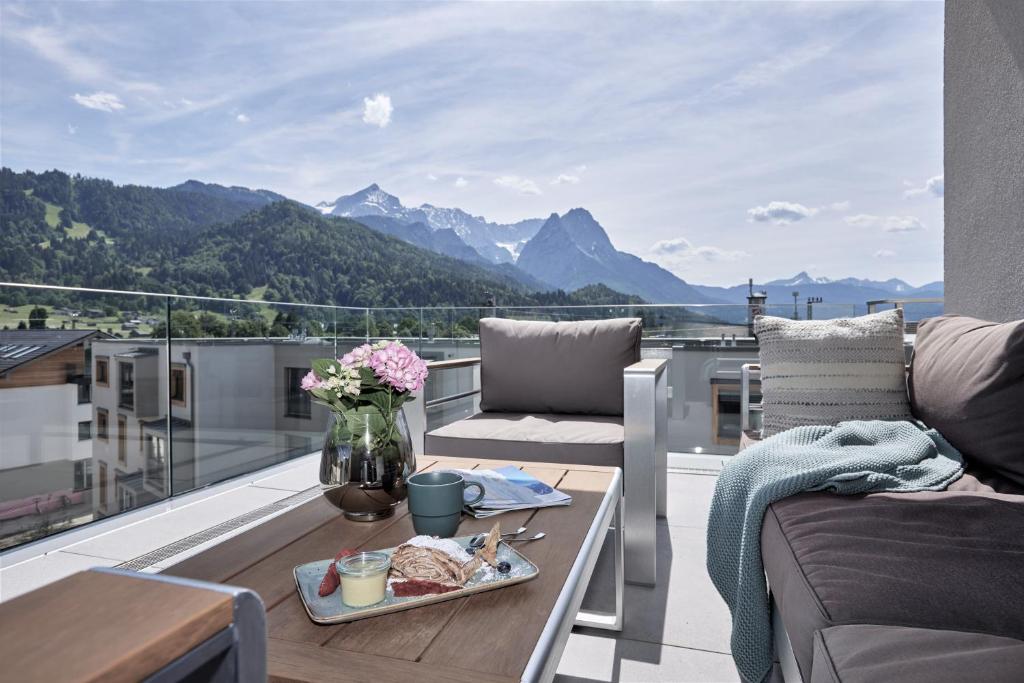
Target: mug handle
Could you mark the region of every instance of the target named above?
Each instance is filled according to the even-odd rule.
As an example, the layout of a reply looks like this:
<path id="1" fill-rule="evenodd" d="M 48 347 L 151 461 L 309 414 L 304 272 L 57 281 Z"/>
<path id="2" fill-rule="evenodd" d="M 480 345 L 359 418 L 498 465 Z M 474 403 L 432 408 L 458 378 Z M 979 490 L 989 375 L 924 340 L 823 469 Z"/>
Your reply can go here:
<path id="1" fill-rule="evenodd" d="M 479 488 L 479 493 L 473 500 L 463 503 L 467 507 L 471 507 L 481 502 L 485 496 L 485 490 L 483 486 L 476 482 L 464 482 L 464 490 L 472 486 Z"/>

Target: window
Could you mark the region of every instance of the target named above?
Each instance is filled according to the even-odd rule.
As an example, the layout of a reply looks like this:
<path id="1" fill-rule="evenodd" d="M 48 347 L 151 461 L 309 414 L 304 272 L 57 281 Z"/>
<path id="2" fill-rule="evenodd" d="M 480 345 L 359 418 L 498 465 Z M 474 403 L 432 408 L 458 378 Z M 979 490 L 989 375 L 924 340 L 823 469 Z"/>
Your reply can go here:
<path id="1" fill-rule="evenodd" d="M 119 365 L 119 407 L 131 410 L 134 410 L 134 366 L 130 363 L 122 361 Z"/>
<path id="2" fill-rule="evenodd" d="M 135 498 L 133 493 L 126 487 L 120 487 L 120 510 L 123 511 L 128 510 L 133 508 L 135 504 Z"/>
<path id="3" fill-rule="evenodd" d="M 92 439 L 92 421 L 90 420 L 78 422 L 78 441 L 84 441 Z"/>
<path id="4" fill-rule="evenodd" d="M 118 418 L 118 460 L 120 464 L 125 465 L 127 464 L 127 421 L 125 416 L 119 415 Z"/>
<path id="5" fill-rule="evenodd" d="M 172 364 L 170 375 L 170 397 L 172 404 L 182 406 L 187 406 L 186 391 L 186 369 L 184 365 L 178 364 Z"/>
<path id="6" fill-rule="evenodd" d="M 164 493 L 166 492 L 167 460 L 166 443 L 163 438 L 155 436 L 149 436 L 147 440 L 146 465 L 145 471 L 146 483 Z"/>
<path id="7" fill-rule="evenodd" d="M 95 362 L 95 383 L 100 386 L 109 386 L 109 358 L 104 356 L 97 356 Z"/>
<path id="8" fill-rule="evenodd" d="M 74 462 L 74 491 L 81 491 L 88 490 L 92 486 L 91 477 L 91 459 L 82 459 Z"/>
<path id="9" fill-rule="evenodd" d="M 105 462 L 100 461 L 99 466 L 99 490 L 100 506 L 105 509 L 107 506 L 107 466 Z"/>
<path id="10" fill-rule="evenodd" d="M 97 408 L 96 415 L 96 435 L 99 440 L 107 441 L 109 437 L 108 430 L 108 410 L 101 408 Z"/>
<path id="11" fill-rule="evenodd" d="M 301 389 L 301 379 L 309 371 L 305 368 L 290 368 L 285 368 L 286 400 L 286 409 L 285 416 L 304 419 L 311 419 L 311 400 L 308 392 Z"/>

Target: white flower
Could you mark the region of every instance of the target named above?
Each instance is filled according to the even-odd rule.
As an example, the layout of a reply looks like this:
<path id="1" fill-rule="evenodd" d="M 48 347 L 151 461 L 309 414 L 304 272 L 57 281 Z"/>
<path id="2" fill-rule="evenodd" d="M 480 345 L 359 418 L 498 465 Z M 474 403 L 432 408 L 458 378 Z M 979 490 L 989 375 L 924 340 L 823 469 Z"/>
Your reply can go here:
<path id="1" fill-rule="evenodd" d="M 327 371 L 330 374 L 336 374 L 337 370 L 333 364 L 332 366 L 328 366 Z"/>

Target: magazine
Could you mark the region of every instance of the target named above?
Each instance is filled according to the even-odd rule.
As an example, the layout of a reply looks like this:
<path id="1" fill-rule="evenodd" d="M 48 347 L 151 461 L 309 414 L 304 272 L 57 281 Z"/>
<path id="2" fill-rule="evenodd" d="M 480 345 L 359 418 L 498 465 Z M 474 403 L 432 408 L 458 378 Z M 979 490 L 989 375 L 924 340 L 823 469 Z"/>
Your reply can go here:
<path id="1" fill-rule="evenodd" d="M 506 466 L 493 470 L 466 470 L 456 469 L 450 470 L 461 475 L 467 481 L 481 484 L 485 490 L 485 496 L 483 500 L 471 508 L 467 506 L 466 511 L 477 518 L 490 517 L 507 511 L 556 506 L 566 506 L 571 504 L 572 497 L 548 485 L 529 474 L 513 466 Z"/>

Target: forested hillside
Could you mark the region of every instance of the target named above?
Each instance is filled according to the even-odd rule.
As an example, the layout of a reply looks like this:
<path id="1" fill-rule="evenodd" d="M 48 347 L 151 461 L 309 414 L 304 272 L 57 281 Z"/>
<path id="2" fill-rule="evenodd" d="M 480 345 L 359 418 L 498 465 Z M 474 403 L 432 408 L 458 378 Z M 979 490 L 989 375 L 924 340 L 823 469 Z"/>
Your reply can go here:
<path id="1" fill-rule="evenodd" d="M 345 218 L 328 216 L 272 193 L 189 183 L 166 189 L 126 185 L 53 171 L 17 173 L 5 168 L 0 171 L 0 227 L 5 247 L 0 253 L 0 280 L 73 286 L 228 297 L 249 297 L 254 291 L 267 300 L 362 306 L 478 305 L 492 298 L 505 305 L 637 303 L 641 300 L 598 286 L 572 293 L 538 291 L 510 275 L 424 250 Z"/>

